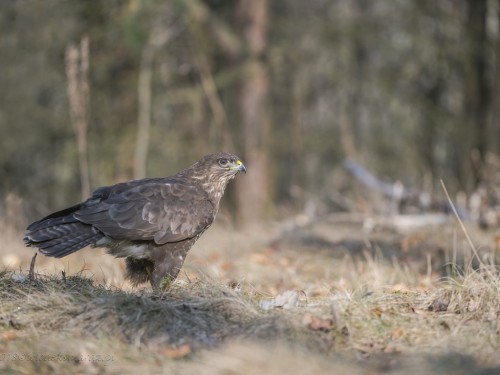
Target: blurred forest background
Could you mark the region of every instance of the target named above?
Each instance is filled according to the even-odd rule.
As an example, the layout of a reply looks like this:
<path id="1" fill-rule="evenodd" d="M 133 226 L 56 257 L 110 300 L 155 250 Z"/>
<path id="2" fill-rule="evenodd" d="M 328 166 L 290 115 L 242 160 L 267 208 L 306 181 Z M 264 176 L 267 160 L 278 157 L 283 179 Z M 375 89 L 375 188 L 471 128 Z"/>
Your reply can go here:
<path id="1" fill-rule="evenodd" d="M 463 196 L 464 207 L 479 190 L 479 200 L 498 205 L 498 196 L 490 193 L 499 187 L 500 123 L 500 0 L 351 0 L 268 1 L 264 0 L 190 0 L 22 1 L 0 1 L 0 198 L 0 215 L 18 225 L 78 201 L 96 187 L 143 176 L 166 176 L 188 166 L 206 153 L 218 150 L 235 151 L 244 161 L 250 173 L 235 180 L 222 206 L 243 224 L 310 210 L 378 210 L 377 201 L 352 196 L 358 182 L 345 168 L 401 187 L 428 209 L 442 193 L 438 180 L 443 179 L 453 196 Z M 430 199 L 422 204 L 422 192 Z"/>

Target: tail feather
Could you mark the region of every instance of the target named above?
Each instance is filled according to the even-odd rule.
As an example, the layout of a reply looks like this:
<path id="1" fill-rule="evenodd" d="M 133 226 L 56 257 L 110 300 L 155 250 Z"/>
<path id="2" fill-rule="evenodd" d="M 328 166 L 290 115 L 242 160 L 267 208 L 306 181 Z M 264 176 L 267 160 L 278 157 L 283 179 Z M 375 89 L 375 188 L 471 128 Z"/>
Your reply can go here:
<path id="1" fill-rule="evenodd" d="M 28 226 L 27 230 L 32 231 L 53 227 L 57 225 L 63 224 L 74 223 L 79 221 L 73 215 L 82 205 L 81 203 L 65 209 L 51 214 L 40 220 L 34 222 Z"/>
<path id="2" fill-rule="evenodd" d="M 76 223 L 80 222 L 72 216 L 68 216 L 66 217 L 59 217 L 55 218 L 43 219 L 39 221 L 37 221 L 29 225 L 27 229 L 30 231 L 36 231 L 51 228 L 53 228 L 59 225 Z"/>
<path id="3" fill-rule="evenodd" d="M 31 246 L 39 248 L 40 252 L 48 256 L 59 258 L 63 257 L 94 243 L 104 236 L 99 230 L 90 225 L 76 221 L 68 223 L 60 222 L 61 223 L 49 227 L 46 223 L 40 222 L 24 237 L 24 241 L 27 246 Z M 48 219 L 53 223 L 57 219 Z"/>

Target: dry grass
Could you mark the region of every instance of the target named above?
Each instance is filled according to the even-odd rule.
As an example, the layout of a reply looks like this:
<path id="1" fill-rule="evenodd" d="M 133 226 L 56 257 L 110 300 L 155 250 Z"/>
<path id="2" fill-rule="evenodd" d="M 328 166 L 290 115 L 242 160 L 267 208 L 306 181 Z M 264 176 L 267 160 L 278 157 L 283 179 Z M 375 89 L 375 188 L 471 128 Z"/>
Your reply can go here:
<path id="1" fill-rule="evenodd" d="M 149 289 L 135 290 L 117 276 L 111 281 L 101 276 L 121 274 L 121 264 L 108 256 L 96 255 L 87 249 L 63 266 L 67 271 L 65 281 L 50 259 L 39 257 L 37 280 L 20 282 L 18 267 L 7 266 L 0 274 L 0 371 L 20 373 L 147 373 L 262 374 L 302 373 L 397 374 L 495 374 L 500 370 L 500 279 L 494 267 L 470 269 L 444 280 L 431 271 L 421 274 L 409 264 L 385 260 L 375 251 L 357 258 L 344 254 L 333 256 L 328 248 L 282 246 L 277 249 L 267 245 L 275 234 L 272 227 L 268 232 L 236 233 L 229 236 L 224 228 L 214 228 L 189 256 L 183 274 L 168 293 L 153 295 Z M 12 233 L 2 233 L 3 255 L 18 251 L 22 269 L 29 267 L 29 256 L 33 252 L 20 247 Z M 70 272 L 83 264 L 87 267 L 80 272 Z"/>

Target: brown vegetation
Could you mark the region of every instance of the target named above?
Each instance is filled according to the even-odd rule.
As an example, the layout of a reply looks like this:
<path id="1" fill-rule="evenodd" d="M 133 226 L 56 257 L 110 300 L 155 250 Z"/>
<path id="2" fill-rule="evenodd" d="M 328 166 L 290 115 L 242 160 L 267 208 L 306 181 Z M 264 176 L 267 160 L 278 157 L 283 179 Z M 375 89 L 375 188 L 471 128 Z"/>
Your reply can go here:
<path id="1" fill-rule="evenodd" d="M 326 242 L 271 241 L 283 226 L 250 233 L 229 233 L 220 223 L 189 257 L 182 278 L 166 293 L 154 296 L 149 289 L 135 290 L 122 281 L 105 282 L 107 258 L 114 268 L 121 263 L 106 255 L 95 255 L 96 249 L 86 249 L 77 257 L 62 263 L 67 272 L 60 274 L 54 260 L 39 257 L 34 281 L 30 282 L 27 273 L 8 268 L 2 271 L 0 279 L 0 359 L 0 368 L 7 371 L 49 373 L 53 371 L 79 373 L 158 371 L 162 369 L 170 373 L 236 373 L 287 373 L 292 369 L 301 373 L 328 372 L 365 374 L 384 373 L 494 373 L 499 367 L 500 278 L 493 267 L 485 265 L 475 270 L 468 266 L 447 280 L 432 270 L 419 273 L 417 263 L 384 259 L 382 253 L 351 255 Z M 82 264 L 82 259 L 87 259 L 81 272 L 67 271 Z M 338 224 L 338 233 L 353 233 L 353 223 L 347 232 Z M 30 266 L 27 254 L 21 261 L 23 269 Z M 326 236 L 325 227 L 315 226 L 314 231 Z M 98 269 L 103 260 L 105 270 Z"/>

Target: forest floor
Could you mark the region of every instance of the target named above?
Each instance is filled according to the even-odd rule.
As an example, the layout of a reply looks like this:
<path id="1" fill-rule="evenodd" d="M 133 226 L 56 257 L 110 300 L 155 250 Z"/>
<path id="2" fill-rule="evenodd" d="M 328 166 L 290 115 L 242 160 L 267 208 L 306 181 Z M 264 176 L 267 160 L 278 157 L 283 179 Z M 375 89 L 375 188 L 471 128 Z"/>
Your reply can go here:
<path id="1" fill-rule="evenodd" d="M 123 261 L 112 258 L 99 249 L 86 249 L 61 260 L 37 256 L 34 279 L 29 281 L 28 272 L 34 250 L 23 246 L 20 234 L 4 225 L 0 231 L 0 312 L 0 372 L 28 374 L 70 373 L 267 374 L 311 373 L 364 374 L 499 374 L 500 367 L 500 276 L 492 261 L 498 248 L 499 236 L 492 232 L 482 232 L 471 225 L 466 228 L 482 260 L 477 260 L 463 232 L 451 217 L 438 224 L 411 228 L 396 225 L 384 219 L 339 215 L 311 222 L 301 218 L 242 231 L 232 228 L 223 215 L 191 250 L 180 276 L 169 291 L 155 296 L 149 287 L 133 288 L 123 279 Z"/>

